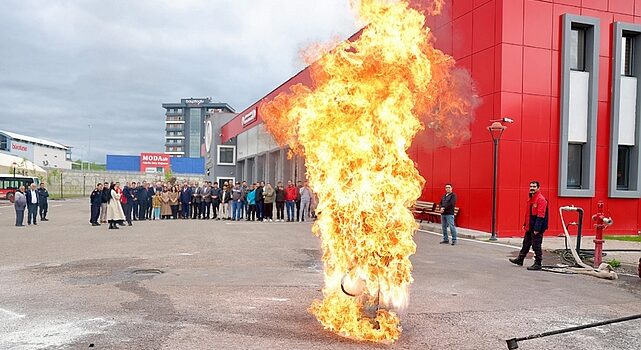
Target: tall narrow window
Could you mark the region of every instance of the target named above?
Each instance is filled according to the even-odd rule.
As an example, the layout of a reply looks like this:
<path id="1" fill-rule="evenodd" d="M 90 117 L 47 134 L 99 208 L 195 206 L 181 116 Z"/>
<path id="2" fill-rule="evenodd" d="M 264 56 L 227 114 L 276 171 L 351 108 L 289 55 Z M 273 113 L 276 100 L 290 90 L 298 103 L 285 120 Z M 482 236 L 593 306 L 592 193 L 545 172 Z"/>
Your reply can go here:
<path id="1" fill-rule="evenodd" d="M 634 76 L 633 67 L 634 67 L 633 63 L 634 47 L 634 37 L 624 35 L 622 38 L 622 43 L 621 48 L 622 52 L 621 69 L 621 75 L 626 76 Z"/>
<path id="2" fill-rule="evenodd" d="M 582 179 L 583 157 L 583 144 L 574 144 L 572 143 L 568 145 L 568 168 L 567 183 L 567 187 L 573 189 L 580 189 L 582 186 Z"/>
<path id="3" fill-rule="evenodd" d="M 578 27 L 573 27 L 571 31 L 570 46 L 570 69 L 577 71 L 585 71 L 585 45 L 586 29 Z"/>
<path id="4" fill-rule="evenodd" d="M 628 190 L 630 186 L 630 159 L 631 151 L 632 147 L 628 146 L 618 146 L 617 172 L 617 190 Z"/>

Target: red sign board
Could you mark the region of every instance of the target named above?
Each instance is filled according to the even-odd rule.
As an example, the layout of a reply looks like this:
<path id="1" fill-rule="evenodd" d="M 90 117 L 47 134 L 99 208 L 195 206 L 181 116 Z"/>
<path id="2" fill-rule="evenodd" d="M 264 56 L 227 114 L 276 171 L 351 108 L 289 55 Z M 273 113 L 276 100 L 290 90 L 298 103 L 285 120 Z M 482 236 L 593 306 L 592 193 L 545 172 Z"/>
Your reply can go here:
<path id="1" fill-rule="evenodd" d="M 148 169 L 154 169 L 163 168 L 166 173 L 170 168 L 170 156 L 162 153 L 140 153 L 140 171 L 144 173 L 148 172 Z"/>

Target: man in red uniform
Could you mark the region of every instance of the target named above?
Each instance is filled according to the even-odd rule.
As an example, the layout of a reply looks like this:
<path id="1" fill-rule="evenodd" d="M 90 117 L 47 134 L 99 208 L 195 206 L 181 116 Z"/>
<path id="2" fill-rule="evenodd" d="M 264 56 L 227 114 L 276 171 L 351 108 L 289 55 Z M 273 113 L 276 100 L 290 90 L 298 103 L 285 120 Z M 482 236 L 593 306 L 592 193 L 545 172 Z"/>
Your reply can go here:
<path id="1" fill-rule="evenodd" d="M 523 228 L 526 232 L 524 238 L 522 248 L 517 258 L 509 259 L 509 261 L 517 265 L 522 266 L 525 258 L 531 247 L 534 251 L 535 255 L 535 263 L 526 269 L 531 270 L 541 270 L 542 254 L 542 250 L 541 246 L 544 232 L 548 227 L 548 203 L 544 196 L 540 193 L 540 185 L 538 181 L 531 181 L 529 187 L 530 192 L 529 194 L 530 198 L 527 202 L 525 220 L 523 224 Z"/>

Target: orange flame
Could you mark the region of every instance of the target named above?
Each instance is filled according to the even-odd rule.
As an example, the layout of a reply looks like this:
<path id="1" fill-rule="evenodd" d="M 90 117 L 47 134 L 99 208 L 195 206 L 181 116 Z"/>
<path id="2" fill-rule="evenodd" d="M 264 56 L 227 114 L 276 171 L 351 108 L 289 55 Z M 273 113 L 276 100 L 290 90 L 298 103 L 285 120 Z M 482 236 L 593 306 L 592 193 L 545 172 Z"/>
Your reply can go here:
<path id="1" fill-rule="evenodd" d="M 395 310 L 407 306 L 409 286 L 412 282 L 410 257 L 417 249 L 412 237 L 417 225 L 409 208 L 420 195 L 424 181 L 406 152 L 417 132 L 423 128 L 422 119 L 444 143 L 454 145 L 470 137 L 468 128 L 475 99 L 468 74 L 454 69 L 454 59 L 433 48 L 423 14 L 411 8 L 407 1 L 362 0 L 352 2 L 362 20 L 368 23 L 356 40 L 340 43 L 330 51 L 326 51 L 310 66 L 314 89 L 299 84 L 291 87 L 290 93 L 280 95 L 258 110 L 269 129 L 281 146 L 287 144 L 296 152 L 305 157 L 309 185 L 319 196 L 318 218 L 313 227 L 314 233 L 321 238 L 325 276 L 324 299 L 315 301 L 309 309 L 325 327 L 339 334 L 360 340 L 393 342 L 401 335 L 400 320 Z M 341 281 L 346 274 L 352 279 L 364 281 L 363 295 L 358 297 L 349 296 L 341 290 Z M 439 10 L 443 0 L 438 0 L 432 8 Z"/>

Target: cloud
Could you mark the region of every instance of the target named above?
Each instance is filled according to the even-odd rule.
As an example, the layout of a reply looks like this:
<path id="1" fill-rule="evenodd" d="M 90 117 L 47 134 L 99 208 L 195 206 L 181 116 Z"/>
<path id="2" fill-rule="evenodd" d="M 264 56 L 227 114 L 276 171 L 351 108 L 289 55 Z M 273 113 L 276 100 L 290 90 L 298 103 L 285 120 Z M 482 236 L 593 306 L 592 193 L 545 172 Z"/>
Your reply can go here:
<path id="1" fill-rule="evenodd" d="M 214 100 L 227 103 L 240 111 L 292 76 L 304 66 L 299 54 L 301 49 L 313 43 L 347 37 L 357 30 L 347 0 L 302 1 L 298 0 L 238 0 L 234 1 L 180 0 L 139 0 L 135 1 L 67 0 L 38 1 L 32 0 L 4 0 L 0 5 L 0 128 L 55 141 L 74 146 L 74 159 L 86 154 L 91 142 L 91 160 L 104 162 L 106 153 L 135 154 L 146 151 L 162 151 L 164 143 L 164 115 L 161 103 L 175 102 L 184 97 L 212 96 Z"/>

